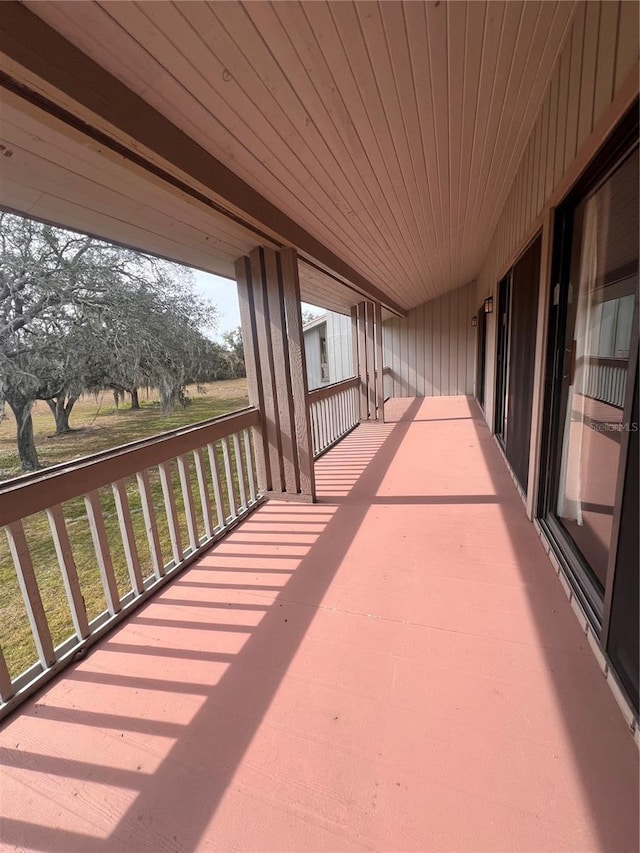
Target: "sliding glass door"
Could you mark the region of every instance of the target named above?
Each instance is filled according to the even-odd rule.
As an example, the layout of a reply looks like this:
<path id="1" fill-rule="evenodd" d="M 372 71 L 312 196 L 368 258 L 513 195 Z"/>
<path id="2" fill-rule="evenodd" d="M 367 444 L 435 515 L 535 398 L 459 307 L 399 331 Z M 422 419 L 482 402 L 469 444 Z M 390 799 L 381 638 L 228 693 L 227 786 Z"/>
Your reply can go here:
<path id="1" fill-rule="evenodd" d="M 495 431 L 501 443 L 507 458 L 525 494 L 528 488 L 529 460 L 538 303 L 541 251 L 541 238 L 537 237 L 498 285 L 498 326 L 496 380 Z"/>
<path id="2" fill-rule="evenodd" d="M 625 145 L 618 141 L 610 155 L 557 214 L 553 304 L 551 309 L 547 412 L 548 436 L 542 467 L 545 472 L 541 513 L 568 567 L 580 596 L 596 627 L 605 621 L 605 591 L 611 601 L 611 586 L 616 568 L 616 552 L 628 546 L 620 537 L 624 480 L 630 443 L 628 435 L 639 428 L 632 418 L 637 354 L 637 336 L 639 231 L 638 200 L 638 159 L 637 134 L 627 133 Z M 637 554 L 631 572 L 637 582 Z"/>

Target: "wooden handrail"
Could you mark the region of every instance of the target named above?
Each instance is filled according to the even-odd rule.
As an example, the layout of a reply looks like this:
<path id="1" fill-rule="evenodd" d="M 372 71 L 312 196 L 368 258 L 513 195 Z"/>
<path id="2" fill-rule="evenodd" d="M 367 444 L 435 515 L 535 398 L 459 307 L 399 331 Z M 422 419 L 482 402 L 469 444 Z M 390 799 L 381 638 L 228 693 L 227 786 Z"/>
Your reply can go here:
<path id="1" fill-rule="evenodd" d="M 348 389 L 357 387 L 359 383 L 358 377 L 352 377 L 308 392 L 308 402 L 311 403 L 326 399 L 336 394 Z"/>
<path id="2" fill-rule="evenodd" d="M 73 498 L 89 493 L 153 466 L 195 450 L 233 433 L 259 426 L 259 414 L 257 409 L 250 407 L 231 414 L 208 420 L 190 427 L 177 429 L 66 463 L 19 477 L 0 485 L 0 526 L 4 526 Z"/>
<path id="3" fill-rule="evenodd" d="M 31 635 L 36 654 L 27 662 L 9 637 L 13 665 L 18 661 L 28 666 L 12 679 L 4 649 L 0 647 L 0 719 L 74 658 L 78 651 L 90 645 L 239 522 L 264 500 L 256 479 L 255 448 L 251 432 L 261 424 L 257 408 L 249 408 L 17 478 L 0 486 L 0 526 L 6 535 L 28 625 L 16 625 L 18 637 Z M 95 555 L 92 581 L 79 577 L 64 511 L 64 501 L 83 499 L 92 545 L 86 556 Z M 71 617 L 61 616 L 60 604 L 54 596 L 41 596 L 36 558 L 49 567 L 51 544 L 55 552 Z M 90 621 L 84 598 L 83 583 L 97 583 L 104 597 L 105 610 Z M 31 550 L 28 535 L 31 515 L 46 510 L 51 535 L 49 540 L 45 529 L 34 532 L 37 548 Z M 107 525 L 100 490 L 110 486 L 118 526 Z M 149 573 L 141 560 L 140 541 L 146 536 L 151 562 Z M 69 633 L 55 648 L 51 622 Z M 168 536 L 159 536 L 158 514 L 165 516 Z M 122 586 L 117 573 L 126 570 L 130 581 Z M 134 525 L 134 512 L 142 512 L 141 520 Z M 115 547 L 125 559 L 114 561 Z M 134 510 L 129 497 L 141 500 Z M 196 511 L 196 502 L 200 503 L 201 515 Z"/>
<path id="4" fill-rule="evenodd" d="M 585 363 L 590 366 L 599 366 L 617 368 L 627 368 L 629 363 L 629 359 L 622 358 L 598 356 L 584 356 L 578 361 Z"/>

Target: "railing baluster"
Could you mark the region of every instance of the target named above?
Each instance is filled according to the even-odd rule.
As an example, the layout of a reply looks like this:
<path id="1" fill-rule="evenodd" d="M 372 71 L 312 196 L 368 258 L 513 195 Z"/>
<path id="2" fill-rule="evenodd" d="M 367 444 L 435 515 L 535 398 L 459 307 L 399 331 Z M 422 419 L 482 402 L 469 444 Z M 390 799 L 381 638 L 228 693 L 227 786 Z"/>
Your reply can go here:
<path id="1" fill-rule="evenodd" d="M 249 491 L 249 495 L 251 503 L 255 503 L 256 497 L 255 468 L 253 462 L 253 453 L 251 445 L 251 438 L 248 430 L 243 430 L 243 437 L 245 452 L 245 456 L 247 468 Z"/>
<path id="2" fill-rule="evenodd" d="M 92 539 L 96 556 L 108 612 L 113 615 L 121 610 L 121 604 L 112 563 L 104 521 L 98 492 L 94 491 L 85 496 L 84 500 Z"/>
<path id="3" fill-rule="evenodd" d="M 329 402 L 326 398 L 323 402 L 323 410 L 324 432 L 324 436 L 323 449 L 327 447 L 330 442 L 329 438 L 330 434 L 329 417 Z"/>
<path id="4" fill-rule="evenodd" d="M 319 449 L 320 451 L 324 450 L 325 444 L 325 432 L 324 409 L 324 401 L 322 400 L 318 402 L 319 437 Z"/>
<path id="5" fill-rule="evenodd" d="M 317 405 L 314 401 L 311 404 L 311 412 L 312 434 L 313 451 L 314 457 L 318 454 L 319 443 L 318 440 L 317 409 Z"/>
<path id="6" fill-rule="evenodd" d="M 235 460 L 235 465 L 238 481 L 241 509 L 247 509 L 247 502 L 245 480 L 243 468 L 240 442 L 238 433 L 234 433 L 232 437 Z"/>
<path id="7" fill-rule="evenodd" d="M 158 532 L 155 508 L 153 504 L 153 498 L 147 469 L 143 470 L 136 475 L 139 493 L 140 492 L 143 515 L 154 575 L 158 578 L 164 576 L 164 564 Z"/>
<path id="8" fill-rule="evenodd" d="M 132 588 L 139 596 L 144 590 L 144 585 L 137 546 L 131 518 L 130 507 L 126 489 L 126 483 L 121 479 L 112 485 L 121 537 Z"/>
<path id="9" fill-rule="evenodd" d="M 30 553 L 21 520 L 8 525 L 5 529 L 19 584 L 39 659 L 43 669 L 54 664 L 56 659 L 50 631 L 36 578 Z"/>
<path id="10" fill-rule="evenodd" d="M 13 490 L 0 483 L 0 509 L 20 591 L 25 610 L 18 601 L 19 612 L 26 614 L 36 650 L 31 666 L 12 680 L 13 665 L 7 645 L 0 647 L 0 718 L 54 675 L 58 667 L 74 660 L 74 652 L 88 646 L 167 580 L 158 526 L 158 503 L 164 502 L 173 558 L 167 565 L 178 571 L 195 557 L 201 542 L 199 533 L 206 533 L 202 541 L 208 543 L 261 501 L 262 482 L 252 433 L 260 423 L 258 410 L 249 408 L 239 413 L 106 452 L 29 476 L 19 487 L 20 500 L 14 499 Z M 47 615 L 58 605 L 39 592 L 40 566 L 33 567 L 37 548 L 25 537 L 24 518 L 45 511 L 56 556 L 53 564 L 43 564 L 43 571 L 54 571 L 58 562 L 70 613 L 64 616 L 64 643 L 56 651 Z M 68 525 L 63 506 L 72 499 L 83 499 L 107 612 L 90 622 L 83 596 Z M 142 559 L 145 548 L 138 541 L 137 502 L 133 510 L 127 487 L 135 475 L 154 574 Z M 114 570 L 114 549 L 116 517 L 132 588 Z M 191 546 L 184 554 L 182 544 L 185 538 L 175 476 L 174 459 L 177 463 Z M 114 518 L 103 512 L 101 489 L 112 489 L 115 503 Z M 200 522 L 190 458 L 192 454 L 203 513 L 204 531 Z M 207 448 L 213 486 L 208 481 L 203 448 Z M 226 486 L 221 481 L 223 460 Z M 212 527 L 217 514 L 218 526 Z M 218 444 L 222 441 L 222 458 Z"/>
<path id="11" fill-rule="evenodd" d="M 193 453 L 194 462 L 196 470 L 197 479 L 206 538 L 211 538 L 213 535 L 213 531 L 211 519 L 211 507 L 205 474 L 204 459 L 202 449 L 198 448 Z"/>
<path id="12" fill-rule="evenodd" d="M 223 452 L 223 456 L 229 504 L 230 514 L 231 520 L 237 515 L 234 487 L 231 470 L 230 452 L 228 440 L 225 436 L 221 441 Z"/>
<path id="13" fill-rule="evenodd" d="M 63 511 L 59 504 L 47 510 L 47 516 L 69 606 L 75 632 L 79 639 L 85 639 L 90 633 L 85 604 L 78 578 L 77 570 L 68 534 Z"/>
<path id="14" fill-rule="evenodd" d="M 329 442 L 331 442 L 335 436 L 336 429 L 335 418 L 335 398 L 330 398 L 327 402 L 329 414 Z"/>
<path id="15" fill-rule="evenodd" d="M 187 457 L 182 455 L 177 458 L 179 476 L 184 504 L 190 546 L 193 552 L 199 547 L 199 541 L 195 511 L 190 479 Z"/>
<path id="16" fill-rule="evenodd" d="M 2 648 L 0 646 L 0 698 L 4 703 L 12 697 L 15 692 L 13 686 Z"/>
<path id="17" fill-rule="evenodd" d="M 177 565 L 181 562 L 183 556 L 183 552 L 180 532 L 179 528 L 174 494 L 170 471 L 168 467 L 168 463 L 160 463 L 158 466 L 163 494 L 166 515 L 168 524 L 174 564 Z"/>
<path id="18" fill-rule="evenodd" d="M 226 526 L 226 522 L 220 482 L 220 476 L 219 469 L 216 446 L 208 443 L 207 448 L 209 459 L 217 515 L 218 521 L 218 526 L 221 530 Z"/>

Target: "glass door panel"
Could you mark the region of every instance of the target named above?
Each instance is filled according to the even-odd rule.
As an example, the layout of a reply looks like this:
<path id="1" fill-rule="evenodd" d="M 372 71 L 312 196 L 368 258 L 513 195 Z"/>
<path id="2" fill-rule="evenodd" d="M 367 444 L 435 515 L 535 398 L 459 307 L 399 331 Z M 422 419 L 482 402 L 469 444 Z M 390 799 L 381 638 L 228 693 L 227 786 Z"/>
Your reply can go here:
<path id="1" fill-rule="evenodd" d="M 621 439 L 633 316 L 636 309 L 638 277 L 638 154 L 637 150 L 593 192 L 578 205 L 574 214 L 570 278 L 568 287 L 563 361 L 561 418 L 558 433 L 558 470 L 554 514 L 589 568 L 598 588 L 605 588 L 613 528 L 616 489 L 621 459 Z"/>

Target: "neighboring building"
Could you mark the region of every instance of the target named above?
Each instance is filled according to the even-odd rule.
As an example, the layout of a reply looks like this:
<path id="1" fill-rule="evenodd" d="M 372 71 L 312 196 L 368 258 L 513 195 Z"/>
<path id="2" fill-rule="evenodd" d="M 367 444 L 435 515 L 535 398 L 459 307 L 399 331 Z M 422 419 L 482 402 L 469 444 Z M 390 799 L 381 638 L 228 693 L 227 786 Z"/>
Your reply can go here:
<path id="1" fill-rule="evenodd" d="M 307 369 L 308 386 L 310 390 L 349 378 L 354 375 L 351 332 L 351 317 L 333 312 L 326 312 L 305 324 L 303 328 Z"/>

